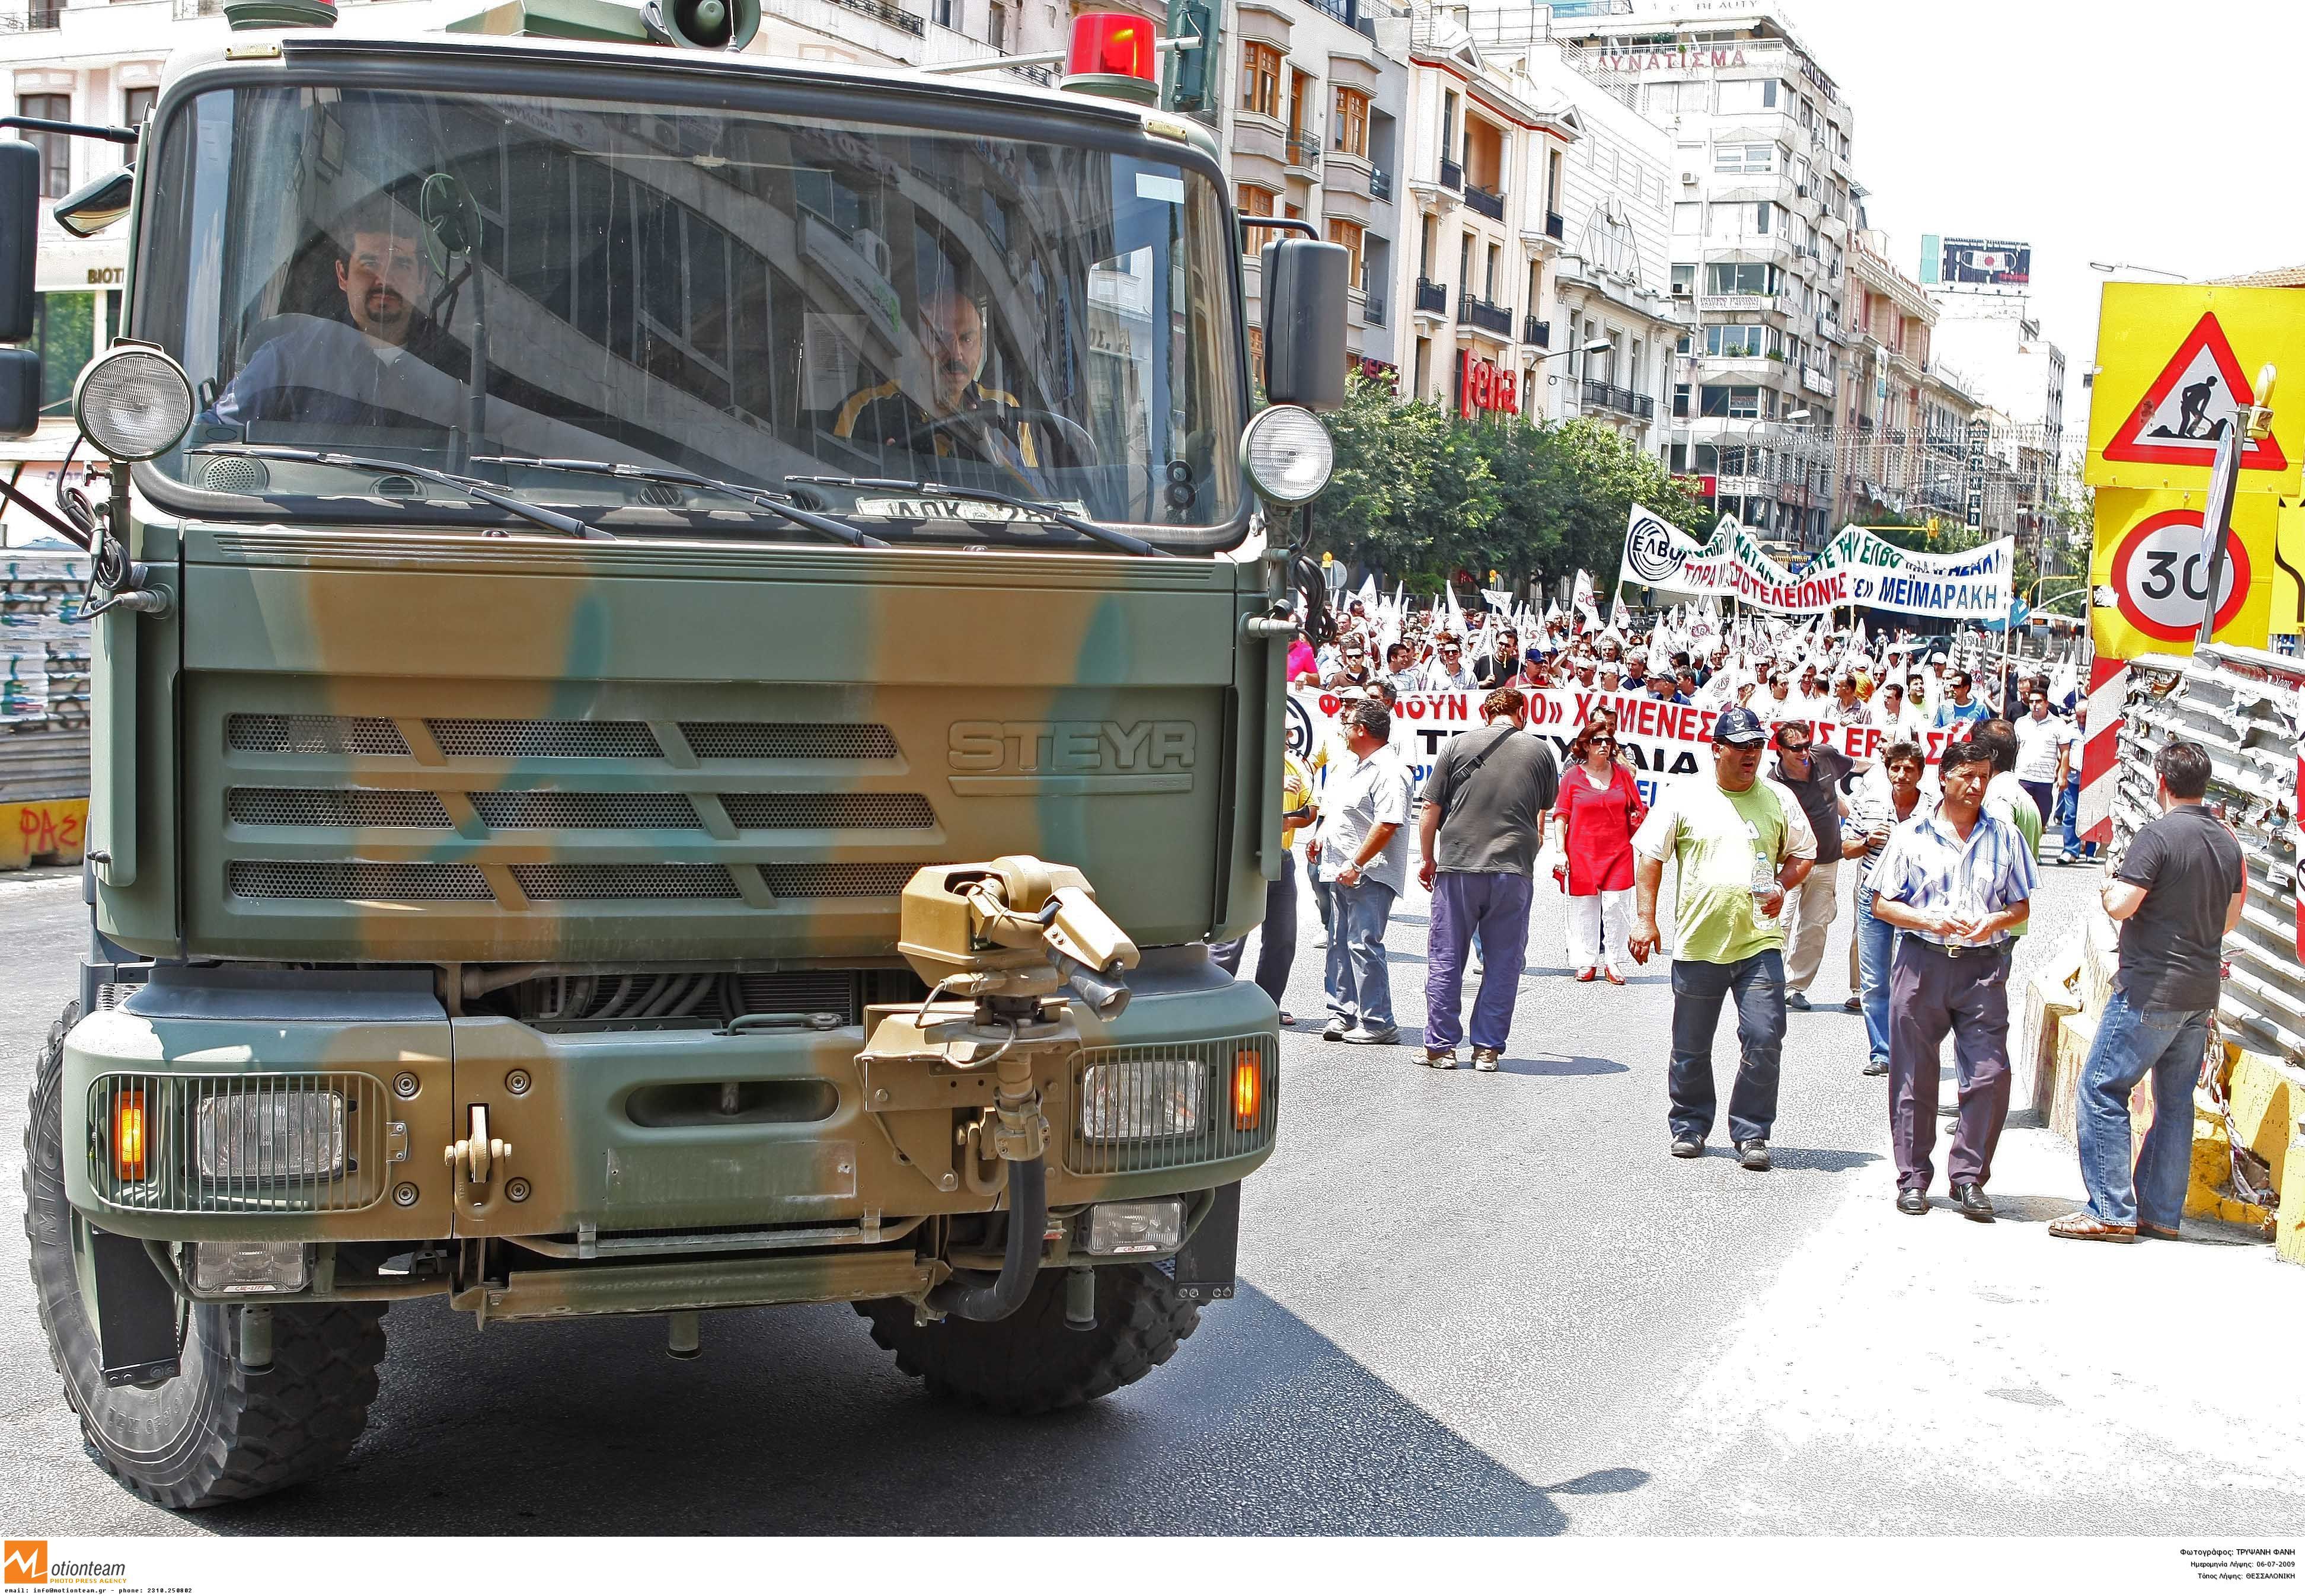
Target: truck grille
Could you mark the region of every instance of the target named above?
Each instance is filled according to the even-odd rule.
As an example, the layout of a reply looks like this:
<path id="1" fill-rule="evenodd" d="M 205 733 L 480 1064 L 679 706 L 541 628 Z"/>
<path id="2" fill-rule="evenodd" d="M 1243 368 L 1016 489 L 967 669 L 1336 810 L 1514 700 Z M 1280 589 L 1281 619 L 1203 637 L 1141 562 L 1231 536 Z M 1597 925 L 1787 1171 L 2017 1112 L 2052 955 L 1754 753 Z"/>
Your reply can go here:
<path id="1" fill-rule="evenodd" d="M 236 712 L 225 716 L 228 783 L 223 805 L 238 839 L 281 828 L 280 843 L 242 849 L 276 856 L 227 860 L 227 889 L 239 899 L 377 901 L 404 904 L 495 901 L 515 913 L 530 903 L 712 901 L 766 913 L 769 899 L 895 898 L 928 855 L 940 819 L 924 793 L 758 789 L 853 784 L 857 765 L 902 759 L 889 727 L 872 723 L 702 720 L 654 725 L 643 719 L 530 719 Z M 917 858 L 754 862 L 778 835 L 816 831 L 840 848 L 913 841 L 922 845 Z M 279 854 L 326 852 L 289 828 L 342 831 L 342 853 L 370 853 L 359 833 L 374 833 L 375 852 L 430 852 L 431 859 L 285 858 Z M 530 836 L 498 851 L 494 833 L 574 833 L 540 861 Z M 507 772 L 466 761 L 595 761 Z M 801 776 L 758 768 L 769 763 L 845 767 Z M 655 832 L 673 856 L 648 859 Z M 438 832 L 438 844 L 391 833 Z M 736 858 L 732 825 L 752 853 Z M 236 755 L 293 756 L 258 764 Z M 792 836 L 788 852 L 816 852 Z M 340 757 L 378 761 L 345 768 Z"/>
<path id="2" fill-rule="evenodd" d="M 451 822 L 439 798 L 430 792 L 371 789 L 311 789 L 236 786 L 228 793 L 228 815 L 234 822 L 243 825 L 356 827 L 447 828 Z"/>
<path id="3" fill-rule="evenodd" d="M 177 1075 L 122 1074 L 99 1076 L 89 1089 L 89 1175 L 96 1195 L 111 1208 L 151 1213 L 343 1212 L 369 1208 L 383 1199 L 395 1151 L 405 1158 L 405 1130 L 391 1123 L 384 1083 L 367 1074 Z M 123 1167 L 120 1154 L 135 1144 L 140 1162 Z M 133 1116 L 133 1143 L 123 1133 L 123 1121 Z"/>
<path id="4" fill-rule="evenodd" d="M 1216 1162 L 1261 1151 L 1273 1140 L 1278 1105 L 1277 1059 L 1272 1036 L 1258 1033 L 1203 1041 L 1084 1049 L 1074 1065 L 1064 1166 L 1076 1176 L 1108 1176 Z M 1241 1129 L 1234 1115 L 1233 1076 L 1238 1055 L 1254 1053 L 1259 1072 L 1260 1103 L 1255 1125 Z"/>
<path id="5" fill-rule="evenodd" d="M 277 753 L 353 753 L 407 757 L 411 751 L 391 720 L 374 717 L 258 714 L 232 714 L 227 722 L 227 744 L 235 751 Z"/>
<path id="6" fill-rule="evenodd" d="M 472 864 L 405 862 L 239 860 L 228 866 L 228 887 L 235 896 L 269 899 L 331 899 L 400 901 L 485 901 L 494 897 L 483 872 Z"/>

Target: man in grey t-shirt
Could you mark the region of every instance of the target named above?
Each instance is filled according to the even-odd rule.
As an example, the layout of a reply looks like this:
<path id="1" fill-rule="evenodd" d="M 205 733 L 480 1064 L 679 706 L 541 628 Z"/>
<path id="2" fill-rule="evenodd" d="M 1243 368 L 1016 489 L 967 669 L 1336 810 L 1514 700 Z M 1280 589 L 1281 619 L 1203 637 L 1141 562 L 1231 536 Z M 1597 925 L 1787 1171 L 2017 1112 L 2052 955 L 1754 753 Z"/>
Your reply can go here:
<path id="1" fill-rule="evenodd" d="M 1456 1047 L 1464 1036 L 1459 1013 L 1467 954 L 1477 932 L 1485 960 L 1471 1021 L 1473 1068 L 1493 1072 L 1508 1037 L 1518 982 L 1524 966 L 1535 858 L 1542 845 L 1546 818 L 1558 795 L 1558 769 L 1545 743 L 1525 733 L 1526 700 L 1518 689 L 1498 688 L 1484 700 L 1484 729 L 1459 734 L 1442 746 L 1420 795 L 1420 881 L 1433 893 L 1429 930 L 1424 1063 L 1438 1069 L 1456 1068 Z"/>

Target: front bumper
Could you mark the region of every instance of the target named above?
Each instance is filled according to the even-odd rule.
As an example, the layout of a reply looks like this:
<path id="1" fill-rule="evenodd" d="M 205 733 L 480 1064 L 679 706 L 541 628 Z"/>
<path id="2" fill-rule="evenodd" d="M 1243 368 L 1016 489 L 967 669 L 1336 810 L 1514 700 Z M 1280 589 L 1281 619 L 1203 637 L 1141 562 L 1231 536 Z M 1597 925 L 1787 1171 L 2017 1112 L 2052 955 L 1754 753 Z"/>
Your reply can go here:
<path id="1" fill-rule="evenodd" d="M 976 1109 L 963 1081 L 948 1104 L 907 1092 L 898 1111 L 874 1112 L 856 1065 L 862 1027 L 821 1031 L 550 1033 L 505 1017 L 450 1017 L 317 999 L 310 991 L 220 1005 L 140 998 L 84 1018 L 65 1040 L 65 1181 L 72 1203 L 104 1231 L 161 1241 L 236 1238 L 349 1242 L 513 1236 L 560 1238 L 579 1250 L 630 1233 L 795 1228 L 795 1244 L 869 1244 L 900 1219 L 987 1211 L 997 1200 L 970 1184 L 953 1133 Z M 1050 1206 L 1204 1191 L 1240 1180 L 1270 1157 L 1278 1117 L 1277 1014 L 1254 984 L 1230 980 L 1196 948 L 1149 953 L 1126 1014 L 1109 1023 L 1077 1009 L 1084 1051 L 1039 1084 L 1052 1132 L 1049 1159 Z M 344 1145 L 328 1150 L 327 1176 L 224 1179 L 200 1171 L 194 1115 L 203 1099 L 316 1091 L 343 1102 Z M 1100 1063 L 1126 1069 L 1185 1056 L 1211 1072 L 1192 1132 L 1127 1140 L 1084 1134 L 1076 1095 L 1083 1071 Z M 1225 1119 L 1227 1072 L 1245 1051 L 1263 1065 L 1263 1114 L 1248 1131 Z M 125 1180 L 115 1167 L 113 1116 L 132 1099 L 143 1112 L 147 1143 L 143 1178 Z M 443 1153 L 469 1132 L 476 1106 L 504 1151 L 482 1181 Z M 731 1116 L 709 1108 L 732 1082 L 740 1110 Z"/>

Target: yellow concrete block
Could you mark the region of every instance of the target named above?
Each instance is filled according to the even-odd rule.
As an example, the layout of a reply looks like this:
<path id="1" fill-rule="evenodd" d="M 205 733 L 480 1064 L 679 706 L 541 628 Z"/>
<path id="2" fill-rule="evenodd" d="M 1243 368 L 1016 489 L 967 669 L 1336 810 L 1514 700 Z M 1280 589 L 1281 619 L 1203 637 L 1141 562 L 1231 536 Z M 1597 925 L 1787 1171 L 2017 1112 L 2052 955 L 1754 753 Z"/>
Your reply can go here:
<path id="1" fill-rule="evenodd" d="M 2267 1162 L 2279 1180 L 2284 1155 L 2292 1141 L 2291 1127 L 2299 1112 L 2300 1096 L 2290 1076 L 2272 1058 L 2255 1053 L 2241 1052 L 2233 1070 L 2227 1090 L 2235 1133 L 2242 1144 Z"/>
<path id="2" fill-rule="evenodd" d="M 2189 1217 L 2209 1217 L 2218 1214 L 2221 1204 L 2231 1200 L 2230 1184 L 2231 1167 L 2227 1135 L 2221 1118 L 2197 1095 L 2195 1108 L 2190 1178 L 2183 1212 Z"/>
<path id="3" fill-rule="evenodd" d="M 64 864 L 81 861 L 86 836 L 87 798 L 35 800 L 0 805 L 0 870 L 22 870 L 34 861 Z"/>
<path id="4" fill-rule="evenodd" d="M 2305 1264 L 2305 1144 L 2286 1149 L 2283 1164 L 2277 1167 L 2282 1198 L 2277 1217 L 2276 1242 L 2278 1256 L 2293 1263 Z"/>

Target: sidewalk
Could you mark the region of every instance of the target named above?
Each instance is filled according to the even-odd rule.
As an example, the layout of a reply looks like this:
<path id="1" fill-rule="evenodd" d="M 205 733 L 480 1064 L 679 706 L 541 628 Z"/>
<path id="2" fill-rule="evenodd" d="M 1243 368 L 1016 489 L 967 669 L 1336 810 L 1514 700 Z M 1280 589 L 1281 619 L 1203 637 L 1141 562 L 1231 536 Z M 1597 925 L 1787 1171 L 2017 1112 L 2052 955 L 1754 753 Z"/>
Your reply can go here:
<path id="1" fill-rule="evenodd" d="M 1578 1513 L 1578 1532 L 2053 1534 L 2114 1515 L 2132 1534 L 2171 1535 L 2202 1531 L 2199 1507 L 2166 1508 L 2152 1481 L 2177 1472 L 2233 1499 L 2220 1532 L 2292 1533 L 2305 1518 L 2305 1407 L 2278 1341 L 2305 1317 L 2305 1274 L 2239 1231 L 2188 1219 L 2183 1243 L 2083 1244 L 2051 1238 L 2046 1222 L 2080 1205 L 2083 1196 L 2072 1149 L 2045 1129 L 2011 1127 L 1988 1186 L 2002 1217 L 1991 1227 L 1967 1221 L 1946 1202 L 1942 1174 L 1927 1218 L 1899 1214 L 1878 1168 L 1851 1177 L 1852 1194 L 1729 1331 L 1723 1354 L 1678 1395 L 1689 1438 L 1635 1500 L 1595 1501 Z"/>

